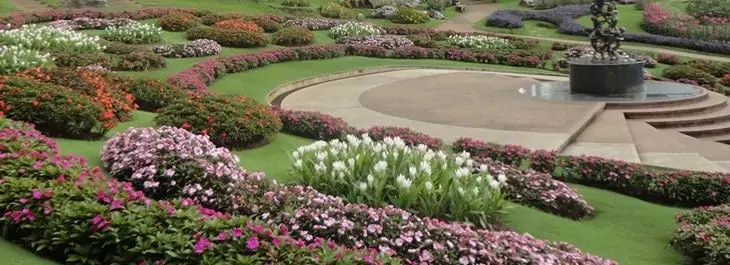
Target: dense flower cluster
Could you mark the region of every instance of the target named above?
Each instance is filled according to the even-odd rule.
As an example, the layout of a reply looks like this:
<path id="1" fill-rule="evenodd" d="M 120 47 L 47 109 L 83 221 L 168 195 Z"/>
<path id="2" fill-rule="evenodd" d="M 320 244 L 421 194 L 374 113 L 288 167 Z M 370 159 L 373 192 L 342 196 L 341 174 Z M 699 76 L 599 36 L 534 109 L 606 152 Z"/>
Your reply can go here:
<path id="1" fill-rule="evenodd" d="M 144 191 L 146 195 L 154 199 L 171 199 L 181 197 L 192 198 L 195 202 L 219 209 L 225 209 L 230 207 L 230 201 L 228 197 L 235 182 L 245 178 L 261 178 L 261 173 L 249 173 L 238 166 L 239 158 L 231 153 L 226 149 L 217 147 L 210 141 L 208 136 L 195 135 L 184 129 L 164 126 L 157 129 L 151 128 L 132 128 L 109 139 L 102 148 L 101 157 L 104 166 L 111 175 L 123 181 L 130 181 L 138 189 Z"/>
<path id="2" fill-rule="evenodd" d="M 318 140 L 325 140 L 340 139 L 350 130 L 350 126 L 343 119 L 319 112 L 291 110 L 274 109 L 282 122 L 282 132 Z"/>
<path id="3" fill-rule="evenodd" d="M 335 26 L 329 30 L 329 36 L 334 39 L 348 37 L 369 36 L 380 35 L 384 32 L 373 24 L 358 22 L 348 22 L 343 24 Z"/>
<path id="4" fill-rule="evenodd" d="M 157 46 L 153 48 L 154 52 L 168 58 L 178 58 L 201 57 L 219 54 L 222 48 L 216 41 L 205 39 L 196 39 L 198 40 L 189 41 L 185 43 L 177 44 L 166 44 Z"/>
<path id="5" fill-rule="evenodd" d="M 310 30 L 328 30 L 336 26 L 346 23 L 346 20 L 329 19 L 307 18 L 301 18 L 297 19 L 293 19 L 285 21 L 283 25 L 285 27 L 302 27 L 306 28 Z"/>
<path id="6" fill-rule="evenodd" d="M 507 179 L 504 175 L 494 177 L 484 170 L 475 174 L 471 173 L 472 161 L 466 152 L 450 158 L 442 151 L 434 151 L 423 145 L 409 147 L 402 139 L 386 137 L 381 141 L 374 141 L 365 133 L 361 138 L 353 135 L 346 135 L 344 140 L 319 141 L 312 144 L 300 147 L 292 154 L 293 170 L 299 178 L 301 184 L 313 187 L 319 191 L 330 195 L 341 196 L 351 203 L 361 203 L 372 206 L 389 205 L 416 212 L 424 216 L 444 218 L 473 223 L 486 228 L 496 217 L 505 204 L 501 187 Z"/>
<path id="7" fill-rule="evenodd" d="M 148 44 L 157 43 L 162 41 L 162 29 L 154 25 L 135 22 L 117 27 L 115 26 L 107 27 L 102 35 L 103 38 L 110 41 L 120 42 L 128 44 Z"/>
<path id="8" fill-rule="evenodd" d="M 225 29 L 230 29 L 248 31 L 264 32 L 265 31 L 254 22 L 242 19 L 231 19 L 229 20 L 225 20 L 215 23 L 213 27 Z"/>
<path id="9" fill-rule="evenodd" d="M 40 52 L 40 51 L 28 49 L 20 46 L 12 45 L 8 46 L 4 45 L 0 47 L 0 74 L 10 74 L 26 70 L 30 68 L 47 66 L 52 60 L 49 54 Z"/>
<path id="10" fill-rule="evenodd" d="M 468 48 L 488 50 L 499 49 L 513 49 L 514 47 L 509 40 L 501 38 L 488 36 L 478 35 L 450 35 L 447 40 L 450 44 L 464 48 Z"/>
<path id="11" fill-rule="evenodd" d="M 374 46 L 378 46 L 390 50 L 400 47 L 410 46 L 414 45 L 413 41 L 404 36 L 394 35 L 376 35 L 372 36 L 360 36 L 344 37 L 337 39 L 336 43 L 342 44 L 357 45 Z"/>
<path id="12" fill-rule="evenodd" d="M 71 30 L 56 28 L 48 26 L 29 25 L 25 25 L 19 29 L 5 30 L 0 30 L 0 42 L 10 45 L 16 45 L 28 49 L 43 51 L 60 52 L 72 51 L 89 53 L 102 51 L 104 48 L 99 42 L 99 37 L 91 36 Z"/>
<path id="13" fill-rule="evenodd" d="M 701 207 L 685 213 L 679 214 L 676 219 L 679 225 L 670 244 L 675 248 L 687 256 L 692 261 L 697 264 L 714 265 L 719 265 L 730 264 L 730 205 L 724 204 L 719 206 L 709 207 Z"/>
<path id="14" fill-rule="evenodd" d="M 465 151 L 471 153 L 474 158 L 488 158 L 514 166 L 528 165 L 536 171 L 551 174 L 555 179 L 600 187 L 648 200 L 661 202 L 667 204 L 685 206 L 716 205 L 725 203 L 730 194 L 730 175 L 719 172 L 667 171 L 655 171 L 645 168 L 638 164 L 633 164 L 615 160 L 584 156 L 580 157 L 568 156 L 560 156 L 554 152 L 550 152 L 542 150 L 532 150 L 519 146 L 492 144 L 469 138 L 461 138 L 452 145 L 456 152 Z M 696 194 L 707 194 L 707 196 L 696 196 Z"/>
<path id="15" fill-rule="evenodd" d="M 662 6 L 657 3 L 649 3 L 644 6 L 643 15 L 643 20 L 641 25 L 643 29 L 650 33 L 666 36 L 689 38 L 693 39 L 724 42 L 730 42 L 730 32 L 726 24 L 723 24 L 724 21 L 716 21 L 715 19 L 707 18 L 706 21 L 711 22 L 720 22 L 711 24 L 703 23 L 701 20 L 686 14 L 674 14 L 665 10 Z"/>
<path id="16" fill-rule="evenodd" d="M 373 126 L 373 127 L 358 130 L 356 134 L 360 135 L 363 134 L 367 134 L 371 138 L 378 141 L 384 140 L 386 138 L 399 138 L 403 140 L 407 146 L 412 146 L 424 145 L 429 148 L 436 150 L 441 150 L 443 146 L 443 141 L 439 138 L 434 137 L 420 132 L 415 131 L 409 128 L 402 127 L 382 126 Z"/>
<path id="17" fill-rule="evenodd" d="M 48 23 L 48 26 L 64 29 L 73 30 L 96 29 L 104 29 L 111 26 L 117 27 L 129 24 L 134 23 L 134 21 L 130 19 L 126 18 L 116 18 L 112 19 L 96 18 L 81 17 L 68 20 L 58 20 Z"/>

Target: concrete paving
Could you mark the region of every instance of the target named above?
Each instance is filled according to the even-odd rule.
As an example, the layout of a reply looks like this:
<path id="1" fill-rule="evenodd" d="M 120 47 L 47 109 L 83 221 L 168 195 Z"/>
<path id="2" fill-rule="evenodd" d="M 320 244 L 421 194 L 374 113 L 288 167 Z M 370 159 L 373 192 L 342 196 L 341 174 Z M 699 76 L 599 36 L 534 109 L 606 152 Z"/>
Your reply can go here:
<path id="1" fill-rule="evenodd" d="M 585 102 L 564 102 L 537 100 L 519 93 L 518 88 L 543 80 L 565 80 L 565 77 L 555 77 L 458 70 L 413 69 L 379 73 L 348 78 L 318 84 L 295 91 L 284 98 L 281 103 L 282 108 L 318 111 L 341 117 L 357 128 L 378 125 L 407 127 L 443 139 L 447 144 L 461 137 L 470 137 L 496 143 L 521 145 L 533 149 L 559 150 L 562 145 L 568 144 L 561 154 L 570 155 L 587 155 L 672 168 L 709 171 L 730 171 L 730 146 L 701 140 L 684 135 L 678 136 L 669 131 L 659 131 L 641 120 L 627 120 L 621 110 L 610 109 L 601 111 L 593 121 L 586 121 L 585 115 L 599 103 Z M 588 125 L 581 133 L 567 130 L 578 125 Z"/>

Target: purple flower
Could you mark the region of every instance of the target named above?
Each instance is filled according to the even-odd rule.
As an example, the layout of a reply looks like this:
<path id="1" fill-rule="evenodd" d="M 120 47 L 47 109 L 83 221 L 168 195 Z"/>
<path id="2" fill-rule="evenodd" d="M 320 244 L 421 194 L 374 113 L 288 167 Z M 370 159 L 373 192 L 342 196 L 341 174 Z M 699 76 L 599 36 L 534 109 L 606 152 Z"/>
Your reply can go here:
<path id="1" fill-rule="evenodd" d="M 256 236 L 249 238 L 246 243 L 246 247 L 250 250 L 256 250 L 259 246 L 259 238 Z"/>
<path id="2" fill-rule="evenodd" d="M 194 249 L 195 253 L 201 254 L 202 253 L 207 249 L 211 248 L 212 247 L 212 243 L 207 239 L 203 238 L 200 238 L 196 243 L 194 246 Z"/>
<path id="3" fill-rule="evenodd" d="M 237 227 L 234 227 L 231 232 L 231 236 L 234 238 L 238 238 L 242 236 L 243 230 L 241 228 Z"/>

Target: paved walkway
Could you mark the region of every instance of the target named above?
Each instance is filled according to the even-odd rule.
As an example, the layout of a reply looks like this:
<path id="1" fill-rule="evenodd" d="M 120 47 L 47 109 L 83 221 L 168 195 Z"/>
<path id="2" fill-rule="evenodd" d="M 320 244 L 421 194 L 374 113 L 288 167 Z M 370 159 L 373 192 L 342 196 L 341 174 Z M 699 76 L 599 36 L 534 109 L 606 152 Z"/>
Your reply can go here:
<path id="1" fill-rule="evenodd" d="M 439 25 L 436 29 L 445 30 L 453 30 L 459 32 L 472 32 L 477 31 L 473 25 L 484 20 L 489 15 L 497 10 L 497 4 L 472 4 L 467 7 L 467 12 L 460 14 L 454 19 L 445 22 Z M 649 47 L 645 46 L 627 45 L 622 45 L 622 48 L 630 50 L 648 51 L 651 52 L 672 54 L 680 56 L 698 59 L 711 60 L 730 62 L 730 57 L 724 57 L 688 52 L 662 48 L 655 46 Z M 495 34 L 505 36 L 511 36 L 539 40 L 589 45 L 589 41 L 580 41 L 531 36 L 495 33 Z"/>
<path id="2" fill-rule="evenodd" d="M 522 88 L 543 80 L 566 81 L 565 77 L 541 76 L 458 70 L 417 69 L 394 71 L 354 77 L 314 85 L 291 93 L 282 100 L 281 107 L 288 109 L 319 111 L 343 118 L 355 127 L 366 127 L 378 125 L 407 127 L 443 139 L 447 144 L 461 137 L 470 137 L 501 144 L 517 144 L 533 149 L 559 150 L 567 145 L 562 153 L 570 155 L 588 155 L 673 168 L 710 171 L 729 171 L 722 166 L 730 166 L 730 147 L 722 144 L 673 135 L 665 131 L 659 131 L 640 120 L 627 120 L 621 110 L 603 110 L 592 102 L 565 102 L 538 100 L 518 92 Z M 596 109 L 599 113 L 593 122 L 585 116 L 596 116 Z M 587 127 L 583 132 L 573 129 L 583 126 Z"/>

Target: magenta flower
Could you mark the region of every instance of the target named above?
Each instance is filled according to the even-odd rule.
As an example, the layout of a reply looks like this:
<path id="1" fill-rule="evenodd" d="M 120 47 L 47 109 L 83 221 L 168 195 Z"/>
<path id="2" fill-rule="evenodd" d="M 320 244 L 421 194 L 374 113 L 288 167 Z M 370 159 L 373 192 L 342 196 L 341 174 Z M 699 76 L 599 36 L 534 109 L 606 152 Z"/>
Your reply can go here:
<path id="1" fill-rule="evenodd" d="M 211 248 L 212 247 L 212 243 L 208 240 L 206 238 L 202 238 L 197 241 L 198 242 L 194 245 L 194 249 L 195 253 L 201 254 L 202 253 L 207 249 Z"/>
<path id="2" fill-rule="evenodd" d="M 42 198 L 42 193 L 37 189 L 33 189 L 32 191 L 32 195 L 33 199 L 34 199 L 38 200 Z"/>
<path id="3" fill-rule="evenodd" d="M 111 210 L 115 210 L 116 209 L 121 208 L 122 202 L 120 200 L 114 199 L 111 203 L 110 208 Z"/>
<path id="4" fill-rule="evenodd" d="M 243 232 L 241 228 L 237 227 L 235 228 L 233 228 L 231 232 L 231 236 L 234 238 L 238 238 L 242 236 L 242 232 Z"/>
<path id="5" fill-rule="evenodd" d="M 259 246 L 259 240 L 257 236 L 253 236 L 255 237 L 252 237 L 247 240 L 246 247 L 250 250 L 256 250 Z"/>
<path id="6" fill-rule="evenodd" d="M 281 243 L 281 239 L 278 237 L 274 237 L 272 240 L 272 244 L 275 246 L 279 246 Z"/>

